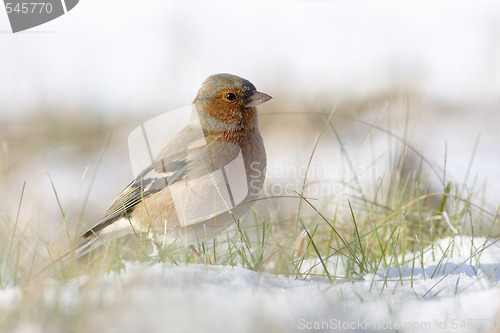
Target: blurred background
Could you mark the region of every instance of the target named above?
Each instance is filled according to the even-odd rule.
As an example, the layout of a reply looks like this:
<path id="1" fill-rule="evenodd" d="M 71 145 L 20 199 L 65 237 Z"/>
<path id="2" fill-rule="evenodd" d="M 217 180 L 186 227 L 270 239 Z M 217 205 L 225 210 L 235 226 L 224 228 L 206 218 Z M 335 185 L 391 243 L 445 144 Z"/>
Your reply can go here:
<path id="1" fill-rule="evenodd" d="M 190 104 L 203 81 L 212 73 L 227 72 L 249 79 L 260 90 L 275 98 L 261 107 L 260 123 L 268 154 L 268 190 L 270 195 L 289 195 L 302 186 L 305 169 L 312 160 L 307 184 L 327 184 L 309 195 L 319 198 L 334 198 L 333 210 L 347 206 L 346 198 L 369 196 L 375 182 L 394 172 L 396 156 L 408 152 L 403 169 L 408 174 L 423 174 L 429 191 L 442 192 L 449 181 L 494 213 L 499 206 L 500 174 L 500 5 L 499 1 L 257 1 L 245 2 L 186 0 L 180 1 L 82 0 L 71 12 L 51 22 L 24 32 L 12 34 L 5 10 L 0 13 L 0 222 L 18 219 L 21 232 L 49 243 L 65 232 L 64 219 L 71 231 L 80 230 L 95 223 L 133 176 L 128 157 L 127 136 L 138 125 L 163 112 Z M 292 216 L 297 207 L 286 201 L 275 200 L 277 215 Z"/>

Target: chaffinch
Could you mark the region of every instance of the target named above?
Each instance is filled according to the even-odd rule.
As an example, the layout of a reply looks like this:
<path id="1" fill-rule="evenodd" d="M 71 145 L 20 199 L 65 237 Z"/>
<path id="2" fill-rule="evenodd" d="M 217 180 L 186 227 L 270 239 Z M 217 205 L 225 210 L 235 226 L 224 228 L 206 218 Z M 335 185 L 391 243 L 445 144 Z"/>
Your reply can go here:
<path id="1" fill-rule="evenodd" d="M 255 86 L 247 80 L 231 74 L 217 74 L 209 77 L 203 84 L 194 101 L 191 121 L 163 148 L 150 165 L 119 194 L 102 219 L 82 236 L 81 242 L 74 252 L 79 256 L 99 246 L 101 242 L 96 241 L 116 238 L 139 232 L 147 233 L 157 246 L 181 239 L 187 245 L 213 238 L 245 213 L 259 196 L 264 183 L 266 164 L 266 155 L 263 141 L 258 128 L 257 106 L 273 98 L 256 90 Z"/>

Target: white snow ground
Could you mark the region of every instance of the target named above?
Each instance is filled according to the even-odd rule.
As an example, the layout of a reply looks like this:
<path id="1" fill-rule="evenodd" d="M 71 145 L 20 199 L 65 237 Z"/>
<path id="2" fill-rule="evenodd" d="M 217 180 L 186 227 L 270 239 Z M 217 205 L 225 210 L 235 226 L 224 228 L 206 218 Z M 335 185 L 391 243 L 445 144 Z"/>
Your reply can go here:
<path id="1" fill-rule="evenodd" d="M 451 105 L 424 118 L 419 133 L 428 140 L 416 144 L 424 154 L 438 161 L 442 160 L 444 143 L 448 141 L 448 166 L 460 177 L 467 166 L 477 135 L 482 132 L 488 146 L 480 145 L 472 170 L 491 179 L 498 178 L 498 106 L 500 87 L 499 2 L 494 0 L 401 2 L 397 1 L 318 1 L 296 2 L 249 2 L 242 10 L 225 1 L 149 1 L 147 6 L 139 6 L 137 1 L 109 0 L 83 0 L 69 14 L 30 32 L 14 35 L 8 33 L 8 21 L 4 11 L 0 10 L 0 68 L 1 112 L 11 115 L 38 110 L 38 102 L 48 108 L 83 106 L 104 113 L 159 113 L 190 101 L 202 81 L 210 74 L 223 71 L 234 72 L 250 79 L 262 90 L 271 93 L 280 106 L 305 100 L 320 104 L 323 99 L 361 99 L 389 91 L 405 89 Z M 448 255 L 444 266 L 437 251 L 434 259 L 425 254 L 424 267 L 407 265 L 356 281 L 298 280 L 249 271 L 241 267 L 203 266 L 174 267 L 129 263 L 123 273 L 104 276 L 94 285 L 82 277 L 67 284 L 54 282 L 43 293 L 41 309 L 62 314 L 56 322 L 46 323 L 34 322 L 22 316 L 15 332 L 54 332 L 81 331 L 134 332 L 195 331 L 210 332 L 301 331 L 310 328 L 316 331 L 342 331 L 341 319 L 351 330 L 386 331 L 469 332 L 486 331 L 496 327 L 498 315 L 500 250 L 496 244 L 488 247 L 478 259 L 468 260 L 472 240 L 456 237 L 453 253 Z M 0 289 L 0 311 L 15 308 L 22 294 L 20 287 Z M 229 25 L 250 30 L 249 40 L 235 40 L 232 34 L 219 33 Z M 444 239 L 434 247 L 447 249 L 451 239 Z M 55 159 L 67 178 L 70 167 Z M 48 163 L 40 172 L 55 172 L 55 167 Z M 39 185 L 27 188 L 39 195 Z M 473 239 L 478 247 L 485 239 Z M 45 223 L 48 215 L 37 214 Z"/>
<path id="2" fill-rule="evenodd" d="M 443 239 L 425 250 L 422 256 L 417 253 L 414 267 L 410 264 L 380 272 L 357 280 L 336 280 L 330 284 L 326 278 L 300 280 L 247 270 L 241 267 L 194 265 L 169 267 L 163 264 L 145 264 L 127 263 L 124 272 L 105 275 L 94 281 L 81 277 L 64 284 L 52 281 L 36 302 L 49 312 L 58 311 L 58 321 L 45 323 L 30 322 L 27 318 L 18 323 L 15 332 L 75 331 L 128 332 L 259 332 L 331 331 L 416 332 L 491 332 L 499 326 L 498 308 L 500 304 L 500 273 L 497 269 L 500 264 L 500 246 L 483 238 L 456 237 Z M 22 292 L 17 286 L 0 290 L 0 312 L 15 306 Z M 425 268 L 418 267 L 421 257 Z M 79 319 L 73 322 L 67 320 L 74 317 Z"/>

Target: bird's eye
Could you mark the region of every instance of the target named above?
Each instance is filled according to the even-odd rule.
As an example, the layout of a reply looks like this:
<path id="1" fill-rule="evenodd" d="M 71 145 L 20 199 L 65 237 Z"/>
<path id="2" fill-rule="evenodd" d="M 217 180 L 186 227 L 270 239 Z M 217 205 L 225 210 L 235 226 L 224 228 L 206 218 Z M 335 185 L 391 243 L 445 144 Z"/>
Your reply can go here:
<path id="1" fill-rule="evenodd" d="M 229 93 L 226 95 L 226 99 L 230 101 L 234 101 L 236 99 L 236 95 L 233 93 Z"/>

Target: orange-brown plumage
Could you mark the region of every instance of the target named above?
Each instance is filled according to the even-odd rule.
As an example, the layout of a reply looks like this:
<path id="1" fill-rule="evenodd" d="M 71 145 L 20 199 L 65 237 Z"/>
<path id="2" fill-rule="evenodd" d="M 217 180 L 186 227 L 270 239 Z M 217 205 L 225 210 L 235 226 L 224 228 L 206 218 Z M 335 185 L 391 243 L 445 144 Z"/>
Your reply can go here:
<path id="1" fill-rule="evenodd" d="M 233 223 L 233 217 L 239 218 L 260 194 L 265 177 L 266 157 L 263 141 L 258 129 L 258 120 L 256 106 L 268 101 L 271 97 L 256 90 L 254 85 L 246 80 L 231 74 L 217 74 L 209 77 L 202 85 L 193 103 L 195 108 L 190 125 L 180 131 L 165 147 L 155 159 L 150 167 L 145 169 L 115 200 L 101 221 L 83 235 L 82 246 L 83 252 L 92 248 L 87 245 L 97 239 L 119 237 L 125 234 L 138 231 L 163 236 L 167 243 L 182 238 L 185 244 L 193 244 L 196 240 L 210 238 Z M 182 220 L 186 216 L 196 215 L 197 211 L 203 210 L 209 200 L 213 200 L 214 184 L 207 180 L 207 175 L 231 167 L 240 155 L 242 158 L 244 167 L 241 171 L 241 181 L 248 189 L 245 198 L 228 212 L 207 215 L 206 219 Z M 196 194 L 190 197 L 186 194 L 186 202 L 182 202 L 183 196 L 177 194 L 182 186 L 189 187 L 189 191 Z"/>

